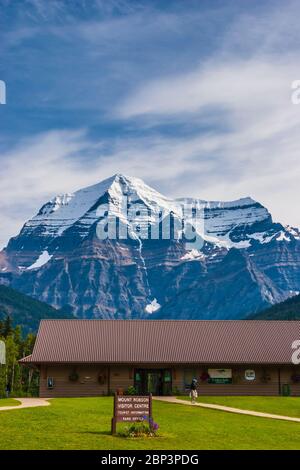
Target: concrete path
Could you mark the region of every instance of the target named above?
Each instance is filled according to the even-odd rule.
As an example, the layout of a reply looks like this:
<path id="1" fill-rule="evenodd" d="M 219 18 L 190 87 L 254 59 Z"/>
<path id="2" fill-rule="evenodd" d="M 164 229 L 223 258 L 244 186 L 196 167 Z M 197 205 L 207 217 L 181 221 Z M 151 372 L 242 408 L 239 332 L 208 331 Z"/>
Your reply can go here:
<path id="1" fill-rule="evenodd" d="M 16 398 L 17 402 L 18 401 L 22 403 L 20 405 L 12 406 L 8 406 L 0 407 L 0 413 L 1 411 L 14 410 L 19 410 L 19 409 L 35 407 L 48 406 L 50 405 L 50 402 L 45 399 L 41 398 Z"/>
<path id="2" fill-rule="evenodd" d="M 220 405 L 197 402 L 193 405 L 190 401 L 186 400 L 178 399 L 175 397 L 160 397 L 156 396 L 158 397 L 153 397 L 153 399 L 170 403 L 185 404 L 183 405 L 195 406 L 211 409 L 233 413 L 265 418 L 281 420 L 296 422 L 300 422 L 300 418 L 267 413 L 241 409 Z"/>

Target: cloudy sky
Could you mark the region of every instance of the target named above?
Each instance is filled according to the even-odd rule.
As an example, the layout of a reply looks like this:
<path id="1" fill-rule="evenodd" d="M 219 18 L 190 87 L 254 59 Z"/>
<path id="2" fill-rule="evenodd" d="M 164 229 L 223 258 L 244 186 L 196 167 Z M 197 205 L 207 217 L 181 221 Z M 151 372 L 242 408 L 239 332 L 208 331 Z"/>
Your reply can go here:
<path id="1" fill-rule="evenodd" d="M 298 202 L 300 171 L 300 106 L 291 103 L 291 83 L 300 78 L 300 53 L 299 2 L 218 0 L 0 0 L 0 79 L 7 83 L 7 105 L 0 105 L 0 246 L 17 233 L 24 221 L 33 215 L 44 202 L 57 193 L 73 191 L 118 172 L 140 177 L 163 193 L 172 197 L 193 196 L 214 200 L 228 200 L 250 196 L 266 205 L 276 221 L 300 227 Z"/>

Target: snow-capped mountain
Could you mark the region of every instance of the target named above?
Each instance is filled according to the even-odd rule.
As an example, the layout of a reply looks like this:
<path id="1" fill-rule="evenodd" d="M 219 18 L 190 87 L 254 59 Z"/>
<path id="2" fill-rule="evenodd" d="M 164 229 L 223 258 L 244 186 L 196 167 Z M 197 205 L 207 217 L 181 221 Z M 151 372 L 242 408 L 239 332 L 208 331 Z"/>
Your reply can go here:
<path id="1" fill-rule="evenodd" d="M 99 183 L 71 194 L 59 195 L 44 204 L 37 214 L 24 225 L 20 233 L 9 241 L 7 246 L 0 254 L 0 281 L 57 307 L 70 305 L 78 317 L 129 318 L 240 318 L 300 292 L 300 230 L 273 222 L 267 209 L 249 197 L 230 202 L 221 202 L 187 198 L 172 200 L 159 193 L 139 179 L 118 174 Z"/>
<path id="2" fill-rule="evenodd" d="M 110 214 L 122 217 L 121 206 L 125 196 L 130 204 L 139 202 L 150 208 L 155 213 L 157 209 L 172 210 L 176 211 L 180 205 L 166 198 L 137 178 L 127 177 L 117 174 L 112 177 L 107 179 L 100 183 L 80 190 L 72 194 L 68 194 L 58 195 L 44 205 L 40 210 L 37 215 L 26 223 L 23 230 L 23 234 L 27 234 L 37 233 L 46 240 L 60 236 L 69 228 L 76 223 L 80 226 L 80 235 L 83 239 L 88 233 L 90 228 L 98 219 L 97 211 L 102 204 L 108 203 Z"/>

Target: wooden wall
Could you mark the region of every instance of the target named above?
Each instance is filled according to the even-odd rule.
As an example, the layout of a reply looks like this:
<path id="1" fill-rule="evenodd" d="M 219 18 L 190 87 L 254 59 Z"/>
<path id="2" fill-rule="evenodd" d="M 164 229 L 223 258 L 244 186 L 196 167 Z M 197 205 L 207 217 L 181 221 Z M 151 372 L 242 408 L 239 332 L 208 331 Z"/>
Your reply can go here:
<path id="1" fill-rule="evenodd" d="M 250 365 L 244 366 L 225 366 L 233 369 L 233 384 L 210 384 L 201 382 L 200 378 L 203 372 L 207 371 L 208 366 L 174 365 L 168 365 L 156 364 L 155 366 L 147 364 L 130 365 L 98 365 L 55 365 L 41 366 L 40 373 L 40 397 L 64 397 L 99 396 L 114 392 L 119 388 L 126 390 L 129 386 L 134 384 L 134 368 L 168 368 L 172 370 L 172 387 L 175 394 L 179 392 L 188 394 L 189 390 L 185 386 L 186 378 L 195 375 L 198 380 L 198 391 L 200 395 L 279 395 L 278 367 L 272 366 L 263 367 Z M 300 384 L 293 384 L 290 376 L 294 373 L 300 374 L 300 369 L 292 366 L 281 366 L 280 371 L 280 384 L 289 383 L 291 388 L 291 395 L 300 396 Z M 256 379 L 250 382 L 245 379 L 244 375 L 246 369 L 254 369 L 256 373 Z M 54 377 L 54 389 L 47 389 L 47 377 Z M 80 378 L 75 382 L 70 381 L 69 376 L 75 370 Z M 209 368 L 223 368 L 225 365 L 216 365 Z M 265 381 L 261 378 L 266 375 L 270 378 Z M 99 381 L 100 375 L 104 381 Z"/>
<path id="2" fill-rule="evenodd" d="M 232 369 L 232 384 L 211 384 L 206 382 L 202 382 L 200 378 L 203 372 L 207 372 L 208 367 L 203 366 L 193 367 L 187 365 L 185 368 L 178 368 L 179 383 L 184 384 L 184 376 L 187 370 L 193 371 L 193 375 L 198 379 L 198 394 L 211 396 L 244 395 L 279 396 L 283 384 L 290 384 L 291 395 L 296 396 L 300 396 L 300 384 L 294 384 L 291 379 L 291 376 L 296 373 L 300 374 L 300 369 L 292 366 L 281 366 L 280 368 L 275 366 L 267 366 L 265 367 L 252 365 L 238 366 L 234 365 L 225 367 Z M 245 379 L 245 369 L 250 369 L 255 370 L 256 377 L 252 382 Z M 224 368 L 224 365 L 215 365 L 208 368 Z M 279 368 L 280 370 L 280 384 L 279 381 Z"/>
<path id="3" fill-rule="evenodd" d="M 108 377 L 108 372 L 107 367 L 88 365 L 84 366 L 82 365 L 76 366 L 76 371 L 80 378 L 75 382 L 70 381 L 69 378 L 70 374 L 74 371 L 74 366 L 62 365 L 50 365 L 48 366 L 41 366 L 40 375 L 40 397 L 72 397 L 95 396 L 107 395 L 108 389 L 107 383 Z M 47 389 L 47 377 L 52 377 L 54 380 L 54 389 Z M 101 384 L 98 379 L 99 375 L 105 376 L 105 382 Z"/>

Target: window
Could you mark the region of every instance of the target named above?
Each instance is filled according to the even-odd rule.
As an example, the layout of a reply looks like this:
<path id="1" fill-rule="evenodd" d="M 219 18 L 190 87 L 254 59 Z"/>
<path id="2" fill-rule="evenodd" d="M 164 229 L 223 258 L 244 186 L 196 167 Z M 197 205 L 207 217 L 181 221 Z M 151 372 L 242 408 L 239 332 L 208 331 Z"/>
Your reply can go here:
<path id="1" fill-rule="evenodd" d="M 49 389 L 53 389 L 54 387 L 54 381 L 53 377 L 47 377 L 47 388 Z"/>
<path id="2" fill-rule="evenodd" d="M 141 382 L 141 376 L 140 372 L 136 372 L 135 375 L 135 381 L 137 382 Z"/>
<path id="3" fill-rule="evenodd" d="M 163 379 L 165 383 L 170 382 L 171 382 L 172 378 L 171 375 L 171 371 L 169 370 L 165 370 L 164 372 Z"/>

